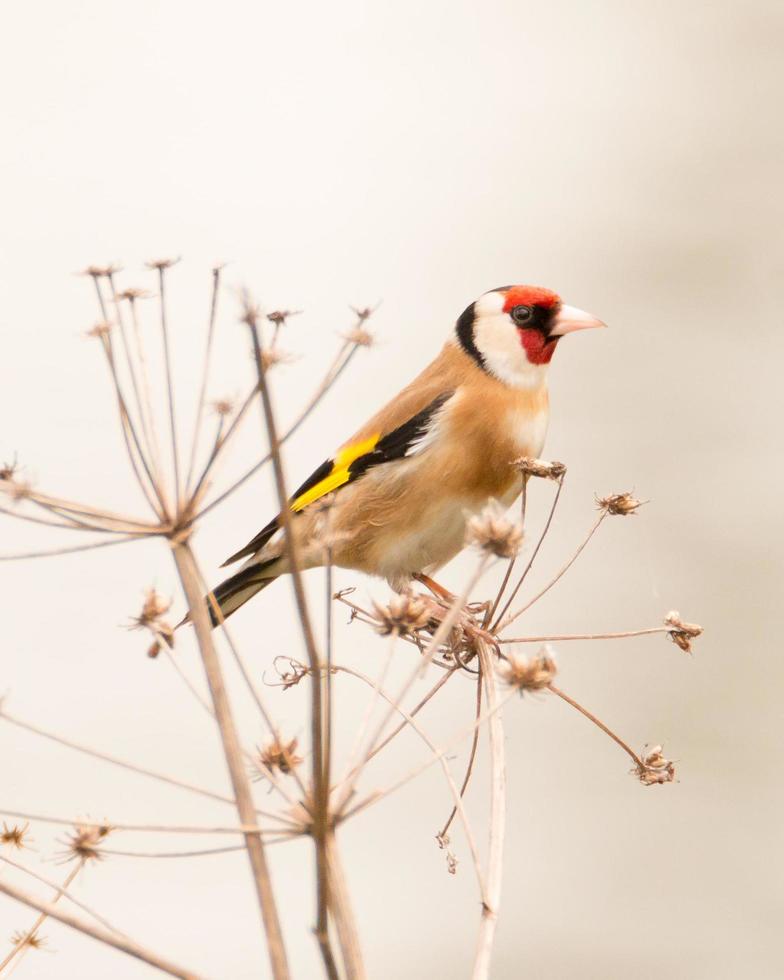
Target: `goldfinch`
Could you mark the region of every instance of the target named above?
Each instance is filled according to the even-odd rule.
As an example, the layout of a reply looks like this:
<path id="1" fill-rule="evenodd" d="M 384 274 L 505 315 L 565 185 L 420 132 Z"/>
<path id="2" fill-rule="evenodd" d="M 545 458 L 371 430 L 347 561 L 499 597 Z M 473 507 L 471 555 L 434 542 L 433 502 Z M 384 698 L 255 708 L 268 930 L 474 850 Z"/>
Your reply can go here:
<path id="1" fill-rule="evenodd" d="M 508 508 L 521 490 L 521 480 L 512 463 L 522 456 L 539 457 L 543 448 L 549 415 L 547 369 L 560 337 L 577 330 L 605 325 L 599 319 L 563 303 L 556 293 L 540 287 L 516 284 L 487 291 L 463 312 L 440 354 L 417 377 L 314 471 L 291 497 L 292 525 L 303 569 L 322 566 L 325 558 L 319 500 L 334 493 L 328 516 L 333 564 L 386 579 L 399 592 L 415 577 L 427 578 L 463 549 L 467 520 L 493 498 Z M 213 590 L 224 619 L 289 568 L 279 515 L 223 564 L 247 559 L 240 570 Z M 211 607 L 213 623 L 219 618 Z"/>

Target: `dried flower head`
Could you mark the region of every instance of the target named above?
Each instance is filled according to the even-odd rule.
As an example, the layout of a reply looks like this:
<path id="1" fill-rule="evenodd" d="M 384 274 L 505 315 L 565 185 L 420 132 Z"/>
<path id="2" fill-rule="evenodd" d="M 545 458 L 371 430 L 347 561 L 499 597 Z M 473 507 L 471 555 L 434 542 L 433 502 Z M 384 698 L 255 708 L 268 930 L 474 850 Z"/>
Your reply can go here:
<path id="1" fill-rule="evenodd" d="M 99 846 L 105 839 L 111 831 L 110 825 L 90 826 L 76 825 L 72 834 L 67 837 L 66 844 L 65 860 L 69 860 L 94 861 L 102 860 L 104 856 L 99 850 Z"/>
<path id="2" fill-rule="evenodd" d="M 277 346 L 263 348 L 261 355 L 261 359 L 262 367 L 265 372 L 278 364 L 291 362 L 295 356 Z"/>
<path id="3" fill-rule="evenodd" d="M 309 668 L 290 657 L 283 655 L 277 655 L 273 661 L 273 666 L 279 678 L 279 682 L 264 681 L 270 686 L 277 686 L 282 687 L 284 691 L 297 685 L 302 679 L 310 673 Z"/>
<path id="4" fill-rule="evenodd" d="M 375 343 L 375 339 L 369 331 L 358 325 L 352 329 L 341 335 L 346 340 L 358 346 L 367 347 L 371 347 Z"/>
<path id="5" fill-rule="evenodd" d="M 110 264 L 103 266 L 92 264 L 83 270 L 82 274 L 91 277 L 95 279 L 103 277 L 108 277 L 122 270 L 120 265 L 114 264 Z"/>
<path id="6" fill-rule="evenodd" d="M 266 315 L 267 319 L 277 327 L 285 325 L 289 317 L 298 315 L 302 313 L 302 310 L 276 310 Z"/>
<path id="7" fill-rule="evenodd" d="M 29 933 L 21 930 L 17 930 L 11 935 L 10 940 L 13 945 L 17 947 L 27 947 L 39 950 L 47 945 L 47 939 L 39 934 L 36 930 Z"/>
<path id="8" fill-rule="evenodd" d="M 145 264 L 147 268 L 161 271 L 165 270 L 175 265 L 179 262 L 181 257 L 172 258 L 161 258 L 148 261 Z"/>
<path id="9" fill-rule="evenodd" d="M 303 761 L 302 756 L 297 754 L 298 740 L 296 736 L 287 743 L 274 739 L 262 748 L 257 747 L 258 761 L 261 765 L 256 767 L 258 772 L 257 779 L 264 778 L 264 769 L 271 770 L 277 770 L 284 774 L 289 774 Z"/>
<path id="10" fill-rule="evenodd" d="M 514 461 L 514 465 L 523 475 L 559 481 L 566 473 L 566 465 L 557 461 L 550 462 L 530 457 L 522 457 Z"/>
<path id="11" fill-rule="evenodd" d="M 377 623 L 376 630 L 381 635 L 403 635 L 411 633 L 426 626 L 431 617 L 429 607 L 424 599 L 411 593 L 398 593 L 393 595 L 388 604 L 383 606 L 374 602 L 373 606 Z"/>
<path id="12" fill-rule="evenodd" d="M 670 639 L 675 643 L 683 650 L 688 653 L 692 651 L 691 641 L 702 634 L 703 628 L 696 624 L 687 623 L 681 620 L 679 612 L 672 610 L 667 615 L 664 620 L 665 626 L 671 627 L 669 634 Z"/>
<path id="13" fill-rule="evenodd" d="M 597 498 L 597 504 L 599 508 L 605 510 L 608 514 L 626 516 L 635 513 L 638 508 L 648 501 L 639 501 L 631 492 L 625 492 L 620 494 L 611 495 L 601 498 Z"/>
<path id="14" fill-rule="evenodd" d="M 12 478 L 6 478 L 3 490 L 13 501 L 18 502 L 26 499 L 30 497 L 32 493 L 32 484 L 27 481 L 19 481 Z"/>
<path id="15" fill-rule="evenodd" d="M 523 531 L 521 526 L 507 517 L 502 507 L 494 500 L 490 500 L 480 514 L 472 516 L 467 523 L 466 542 L 477 546 L 483 550 L 501 558 L 513 558 L 519 550 L 523 537 Z"/>
<path id="16" fill-rule="evenodd" d="M 503 680 L 510 686 L 518 688 L 521 692 L 542 690 L 549 685 L 557 673 L 557 669 L 552 651 L 546 644 L 533 656 L 529 658 L 518 656 L 510 657 L 506 665 L 500 671 Z"/>
<path id="17" fill-rule="evenodd" d="M 124 299 L 132 303 L 136 300 L 152 296 L 151 292 L 142 288 L 130 287 L 118 293 L 118 299 Z"/>
<path id="18" fill-rule="evenodd" d="M 224 398 L 220 399 L 216 399 L 210 403 L 210 407 L 215 414 L 223 418 L 232 414 L 235 406 L 234 401 L 228 398 Z"/>
<path id="19" fill-rule="evenodd" d="M 664 758 L 662 754 L 662 745 L 647 746 L 646 744 L 641 754 L 642 767 L 637 766 L 633 771 L 644 785 L 662 784 L 674 781 L 675 775 L 675 768 L 673 762 Z"/>
<path id="20" fill-rule="evenodd" d="M 162 641 L 171 648 L 174 646 L 174 630 L 170 623 L 162 618 L 170 610 L 171 600 L 164 599 L 153 587 L 145 592 L 145 599 L 140 615 L 132 618 L 129 630 L 147 629 L 152 633 L 155 641 Z M 155 644 L 148 651 L 148 656 L 156 657 L 160 650 L 160 646 Z"/>
<path id="21" fill-rule="evenodd" d="M 16 456 L 12 463 L 3 463 L 0 467 L 0 481 L 13 481 L 18 468 L 18 462 Z"/>
<path id="22" fill-rule="evenodd" d="M 19 850 L 23 849 L 31 843 L 29 836 L 29 823 L 26 823 L 22 826 L 15 824 L 9 827 L 4 821 L 0 837 L 0 845 L 5 845 Z"/>
<path id="23" fill-rule="evenodd" d="M 100 339 L 101 338 L 108 336 L 113 328 L 113 324 L 109 322 L 104 321 L 96 323 L 93 327 L 86 331 L 86 336 Z"/>
<path id="24" fill-rule="evenodd" d="M 368 307 L 357 307 L 351 306 L 350 308 L 358 318 L 360 324 L 364 323 L 368 319 L 370 318 L 374 311 L 374 308 Z"/>

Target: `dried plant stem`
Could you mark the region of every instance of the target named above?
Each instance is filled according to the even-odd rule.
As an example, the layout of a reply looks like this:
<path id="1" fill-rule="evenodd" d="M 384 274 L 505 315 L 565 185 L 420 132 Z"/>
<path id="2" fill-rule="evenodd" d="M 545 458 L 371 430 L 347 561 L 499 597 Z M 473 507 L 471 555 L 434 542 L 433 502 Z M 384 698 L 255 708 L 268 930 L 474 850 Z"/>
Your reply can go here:
<path id="1" fill-rule="evenodd" d="M 104 548 L 146 538 L 151 535 L 130 535 L 79 545 L 36 551 L 0 555 L 0 561 L 11 561 L 60 556 Z"/>
<path id="2" fill-rule="evenodd" d="M 186 480 L 186 490 L 191 485 L 198 448 L 207 390 L 211 360 L 212 348 L 217 311 L 217 302 L 219 293 L 221 266 L 215 266 L 212 271 L 212 287 L 209 317 L 201 382 L 199 392 L 189 465 Z"/>
<path id="3" fill-rule="evenodd" d="M 463 798 L 472 774 L 474 764 L 479 740 L 479 730 L 477 727 L 474 732 L 465 775 L 460 790 L 459 795 L 461 802 Z M 482 676 L 480 671 L 476 684 L 476 705 L 475 716 L 478 720 L 481 714 L 482 696 Z M 458 811 L 457 803 L 456 803 L 443 827 L 439 833 L 438 837 L 444 839 L 453 820 Z"/>
<path id="4" fill-rule="evenodd" d="M 170 347 L 166 313 L 165 280 L 165 265 L 158 265 L 159 285 L 160 319 L 163 344 L 169 418 L 174 481 L 174 492 L 175 506 L 179 508 L 181 501 L 181 493 L 180 471 L 173 378 Z"/>
<path id="5" fill-rule="evenodd" d="M 417 704 L 409 713 L 410 718 L 415 717 L 422 709 L 460 668 L 458 667 L 453 667 L 445 673 L 422 699 Z M 408 726 L 408 721 L 404 720 L 387 736 L 372 749 L 364 763 L 367 763 L 379 753 L 399 734 Z M 349 777 L 359 771 L 358 765 L 347 774 Z"/>
<path id="6" fill-rule="evenodd" d="M 201 592 L 199 571 L 188 543 L 173 543 L 173 555 L 185 593 L 213 702 L 240 819 L 245 824 L 252 824 L 255 819 L 255 810 L 249 780 L 243 763 L 239 740 L 224 683 L 220 665 L 213 642 L 210 622 Z M 261 836 L 257 833 L 245 833 L 245 840 L 266 932 L 272 972 L 276 980 L 289 977 L 286 953 L 276 904 Z"/>
<path id="7" fill-rule="evenodd" d="M 78 752 L 133 772 L 211 799 L 229 804 L 235 805 L 234 799 L 180 779 L 157 772 L 81 744 L 22 720 L 8 713 L 0 700 L 0 718 L 11 724 Z M 292 824 L 287 818 L 273 812 L 256 808 L 255 813 L 280 822 Z"/>
<path id="8" fill-rule="evenodd" d="M 0 861 L 32 877 L 58 893 L 58 898 L 62 896 L 107 928 L 118 935 L 125 935 L 99 914 L 66 890 L 66 885 L 58 883 L 23 865 L 6 856 L 0 854 Z"/>
<path id="9" fill-rule="evenodd" d="M 45 911 L 41 911 L 34 923 L 24 936 L 0 963 L 0 976 L 8 964 L 16 958 L 21 959 L 30 948 L 30 941 L 36 934 L 38 930 L 48 916 Z M 83 857 L 66 877 L 61 887 L 55 886 L 56 894 L 51 903 L 53 905 L 62 897 L 69 885 L 73 882 L 84 866 L 85 861 Z"/>
<path id="10" fill-rule="evenodd" d="M 672 626 L 661 626 L 627 631 L 586 634 L 560 634 L 503 639 L 497 641 L 502 644 L 565 641 L 574 640 L 594 640 L 617 639 L 672 632 Z"/>
<path id="11" fill-rule="evenodd" d="M 634 761 L 640 771 L 644 771 L 646 767 L 642 760 L 633 750 L 633 749 L 599 719 L 575 700 L 556 687 L 551 683 L 547 686 L 551 692 L 573 707 L 598 727 L 622 748 Z"/>
<path id="12" fill-rule="evenodd" d="M 484 903 L 486 899 L 485 886 L 478 850 L 462 800 L 463 790 L 459 790 L 454 780 L 447 759 L 442 757 L 439 761 L 454 802 L 452 816 L 459 814 L 475 869 L 481 898 Z M 438 752 L 437 747 L 418 723 L 389 695 L 375 684 L 371 678 L 356 669 L 336 665 L 335 670 L 355 677 L 374 689 L 404 718 L 406 724 L 411 727 L 432 752 Z M 444 836 L 451 820 L 451 816 L 447 826 L 439 836 Z M 471 755 L 471 763 L 473 762 L 474 744 Z M 468 781 L 466 777 L 463 789 Z"/>
<path id="13" fill-rule="evenodd" d="M 530 571 L 551 526 L 561 494 L 565 473 L 559 477 L 556 492 L 553 499 L 547 519 L 529 560 L 519 579 L 491 628 L 491 632 L 496 633 L 499 629 L 499 625 L 508 611 Z"/>
<path id="14" fill-rule="evenodd" d="M 96 507 L 66 500 L 36 491 L 30 491 L 25 497 L 32 503 L 58 515 L 86 529 L 110 532 L 159 534 L 162 526 L 158 523 L 153 524 L 130 518 Z M 76 518 L 71 515 L 89 519 L 85 521 Z"/>
<path id="15" fill-rule="evenodd" d="M 144 411 L 147 421 L 151 451 L 151 462 L 153 471 L 158 475 L 162 474 L 161 456 L 157 433 L 155 414 L 153 410 L 146 356 L 142 332 L 140 328 L 136 303 L 136 298 L 130 298 L 131 317 L 142 392 Z M 165 502 L 165 511 L 169 510 L 165 487 L 161 480 L 160 490 Z"/>
<path id="16" fill-rule="evenodd" d="M 513 689 L 496 704 L 495 708 L 488 708 L 479 719 L 475 720 L 473 724 L 449 741 L 445 747 L 434 752 L 428 758 L 386 787 L 369 794 L 341 815 L 341 823 L 345 821 L 392 794 L 409 782 L 416 778 L 451 752 L 466 738 L 506 706 L 518 692 Z"/>
<path id="17" fill-rule="evenodd" d="M 523 606 L 504 620 L 497 631 L 505 629 L 533 605 L 553 587 L 573 564 L 582 552 L 607 516 L 608 510 L 602 510 L 586 536 L 568 561 L 564 564 L 550 581 Z"/>
<path id="18" fill-rule="evenodd" d="M 279 445 L 283 445 L 303 424 L 344 371 L 360 346 L 347 341 L 341 347 L 317 390 L 295 420 L 279 438 Z M 197 518 L 201 518 L 228 498 L 260 469 L 271 460 L 271 454 L 267 453 L 227 489 L 199 511 Z M 227 435 L 222 445 L 229 439 L 230 431 Z M 246 410 L 244 404 L 241 414 Z"/>
<path id="19" fill-rule="evenodd" d="M 0 506 L 0 513 L 1 513 L 18 520 L 61 529 L 66 529 L 78 531 L 83 531 L 91 528 L 86 528 L 83 524 L 73 521 L 66 522 L 65 520 L 56 521 L 27 514 L 20 513 L 18 510 Z"/>
<path id="20" fill-rule="evenodd" d="M 181 851 L 162 851 L 150 852 L 118 850 L 101 847 L 101 854 L 112 856 L 146 859 L 165 859 L 190 858 L 245 851 L 245 845 L 229 845 L 212 848 L 196 849 Z M 265 837 L 265 847 L 306 837 L 306 830 L 301 830 L 296 832 L 280 833 L 276 836 Z"/>
<path id="21" fill-rule="evenodd" d="M 0 805 L 0 814 L 30 821 L 90 829 L 110 829 L 114 831 L 165 833 L 193 835 L 239 835 L 244 834 L 253 836 L 280 833 L 280 828 L 268 829 L 262 828 L 255 822 L 245 823 L 232 827 L 227 826 L 154 824 L 140 824 L 105 820 L 98 822 L 80 818 L 67 818 L 36 814 L 6 808 Z"/>
<path id="22" fill-rule="evenodd" d="M 112 294 L 112 298 L 116 311 L 122 344 L 132 388 L 144 443 L 144 451 L 148 460 L 151 477 L 154 483 L 159 499 L 163 502 L 161 475 L 159 471 L 159 461 L 156 456 L 149 426 L 148 419 L 130 346 L 120 300 L 118 296 L 114 279 L 114 274 L 111 270 L 107 276 Z"/>
<path id="23" fill-rule="evenodd" d="M 502 598 L 509 581 L 517 560 L 518 555 L 516 553 L 508 562 L 505 574 L 495 599 L 489 611 L 488 619 L 492 618 Z M 525 524 L 527 501 L 527 492 L 528 478 L 526 474 L 522 474 L 521 499 L 521 506 L 520 525 L 523 530 L 525 529 Z"/>
<path id="24" fill-rule="evenodd" d="M 354 917 L 350 894 L 346 883 L 335 835 L 332 830 L 327 836 L 326 845 L 330 894 L 330 911 L 334 921 L 340 945 L 346 980 L 365 980 L 366 974 L 360 945 L 358 939 L 358 928 Z"/>
<path id="25" fill-rule="evenodd" d="M 491 648 L 481 639 L 477 639 L 477 648 L 489 711 L 488 723 L 491 764 L 491 789 L 490 822 L 487 869 L 487 897 L 483 905 L 472 975 L 472 980 L 485 980 L 489 979 L 493 945 L 499 910 L 502 884 L 506 805 L 506 782 L 503 719 L 496 692 L 494 666 Z"/>
<path id="26" fill-rule="evenodd" d="M 342 794 L 337 806 L 338 812 L 342 811 L 347 801 L 352 795 L 357 777 L 371 757 L 376 746 L 381 738 L 388 723 L 395 713 L 397 705 L 401 705 L 409 690 L 434 658 L 441 643 L 445 641 L 451 630 L 464 608 L 467 598 L 479 580 L 487 565 L 488 558 L 487 554 L 482 554 L 477 569 L 460 595 L 455 596 L 446 613 L 422 654 L 421 659 L 402 686 L 397 696 L 383 717 L 369 743 L 368 749 L 355 769 L 354 774 L 342 786 Z"/>
<path id="27" fill-rule="evenodd" d="M 325 738 L 324 688 L 320 659 L 316 645 L 305 595 L 297 546 L 293 530 L 293 516 L 290 508 L 275 419 L 262 356 L 261 338 L 255 312 L 248 305 L 246 321 L 250 329 L 262 403 L 264 421 L 269 442 L 282 524 L 298 615 L 311 673 L 311 750 L 313 789 L 312 832 L 316 853 L 317 879 L 317 912 L 316 935 L 329 980 L 337 980 L 338 974 L 330 942 L 328 926 L 329 898 L 326 840 L 330 825 L 329 802 L 329 786 L 325 782 L 324 746 Z"/>
<path id="28" fill-rule="evenodd" d="M 0 881 L 0 892 L 54 919 L 103 943 L 137 958 L 162 971 L 182 980 L 199 980 L 198 975 L 175 964 L 134 941 L 102 927 L 91 923 L 59 908 L 54 903 L 39 899 L 15 885 Z"/>

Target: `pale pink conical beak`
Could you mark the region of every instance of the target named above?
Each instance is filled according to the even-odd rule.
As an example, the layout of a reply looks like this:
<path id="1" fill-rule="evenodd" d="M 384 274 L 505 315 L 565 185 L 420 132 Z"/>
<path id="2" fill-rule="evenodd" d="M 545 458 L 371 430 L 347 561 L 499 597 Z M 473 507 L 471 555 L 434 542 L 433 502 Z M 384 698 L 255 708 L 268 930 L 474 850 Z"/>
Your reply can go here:
<path id="1" fill-rule="evenodd" d="M 553 328 L 549 332 L 550 336 L 561 336 L 579 330 L 597 327 L 606 327 L 605 323 L 597 318 L 581 310 L 571 306 L 562 305 L 556 315 Z"/>

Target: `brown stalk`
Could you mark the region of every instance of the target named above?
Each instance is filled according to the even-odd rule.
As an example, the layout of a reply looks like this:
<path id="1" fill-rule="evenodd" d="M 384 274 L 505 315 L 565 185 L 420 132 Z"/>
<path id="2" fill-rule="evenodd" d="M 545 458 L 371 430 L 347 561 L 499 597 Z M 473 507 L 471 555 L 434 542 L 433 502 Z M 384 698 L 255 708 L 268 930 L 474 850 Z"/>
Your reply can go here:
<path id="1" fill-rule="evenodd" d="M 30 948 L 30 942 L 36 935 L 39 929 L 49 916 L 43 910 L 28 931 L 0 963 L 0 973 L 16 958 L 21 959 Z M 64 895 L 65 891 L 84 867 L 86 859 L 82 858 L 66 877 L 61 886 L 55 886 L 56 894 L 51 903 L 53 905 Z"/>
<path id="2" fill-rule="evenodd" d="M 622 748 L 634 761 L 639 771 L 644 771 L 646 768 L 641 758 L 616 734 L 610 729 L 599 719 L 567 694 L 550 683 L 547 688 L 554 694 L 569 704 L 582 714 L 598 727 Z"/>
<path id="3" fill-rule="evenodd" d="M 10 561 L 59 556 L 100 549 L 150 537 L 149 533 L 142 535 L 129 535 L 112 539 L 107 541 L 91 542 L 86 544 L 34 551 L 0 555 L 0 561 Z"/>
<path id="4" fill-rule="evenodd" d="M 58 883 L 43 875 L 4 855 L 0 854 L 0 861 L 24 873 L 57 892 L 58 899 L 61 896 L 86 913 L 112 932 L 118 935 L 125 935 L 99 914 L 66 890 L 66 886 Z"/>
<path id="5" fill-rule="evenodd" d="M 157 266 L 159 281 L 160 319 L 163 344 L 171 443 L 174 478 L 174 491 L 175 507 L 179 508 L 181 504 L 180 485 L 180 472 L 174 391 L 169 336 L 166 313 L 165 290 L 165 271 L 167 266 L 160 262 Z"/>
<path id="6" fill-rule="evenodd" d="M 137 958 L 162 971 L 181 980 L 200 980 L 198 975 L 177 965 L 135 942 L 100 926 L 91 923 L 57 907 L 54 903 L 39 899 L 15 885 L 0 880 L 0 892 L 70 927 L 103 943 Z"/>
<path id="7" fill-rule="evenodd" d="M 503 869 L 503 854 L 506 808 L 506 781 L 503 721 L 495 685 L 495 673 L 491 647 L 480 638 L 476 644 L 488 707 L 488 723 L 491 770 L 490 828 L 488 846 L 487 875 L 487 897 L 483 904 L 472 975 L 472 980 L 487 980 L 490 976 L 491 958 L 500 904 Z"/>
<path id="8" fill-rule="evenodd" d="M 474 732 L 468 761 L 464 778 L 460 789 L 459 796 L 462 801 L 472 774 L 474 764 L 479 740 L 479 729 L 477 728 Z M 478 719 L 481 715 L 482 695 L 482 678 L 481 671 L 477 679 L 477 685 L 475 717 Z M 458 811 L 457 802 L 452 809 L 448 818 L 438 835 L 439 838 L 444 839 L 454 818 Z"/>
<path id="9" fill-rule="evenodd" d="M 552 579 L 522 607 L 501 622 L 500 627 L 494 628 L 494 632 L 503 630 L 518 618 L 540 599 L 553 587 L 575 562 L 609 513 L 607 510 L 602 510 L 586 536 L 570 559 L 563 565 Z"/>
<path id="10" fill-rule="evenodd" d="M 298 615 L 311 671 L 311 736 L 313 791 L 312 831 L 316 852 L 317 878 L 317 914 L 316 935 L 328 977 L 332 980 L 338 978 L 337 968 L 331 947 L 328 927 L 329 889 L 326 850 L 326 840 L 330 827 L 329 800 L 329 788 L 325 781 L 324 749 L 325 719 L 320 657 L 317 650 L 305 594 L 297 545 L 293 532 L 293 524 L 273 409 L 263 361 L 261 339 L 256 312 L 247 302 L 245 320 L 250 329 L 262 403 L 264 421 L 269 441 L 281 519 Z"/>
<path id="11" fill-rule="evenodd" d="M 204 410 L 211 363 L 212 346 L 217 313 L 217 303 L 220 286 L 220 277 L 222 266 L 215 266 L 212 271 L 213 280 L 206 342 L 201 382 L 199 392 L 189 465 L 186 480 L 186 494 L 192 482 Z"/>
<path id="12" fill-rule="evenodd" d="M 518 554 L 515 554 L 508 562 L 506 571 L 500 587 L 495 599 L 490 609 L 488 618 L 492 618 L 501 600 L 509 581 L 517 560 Z M 528 475 L 522 474 L 521 499 L 521 507 L 520 526 L 525 532 L 525 522 L 527 503 L 527 495 Z"/>
<path id="13" fill-rule="evenodd" d="M 544 540 L 551 526 L 563 486 L 565 473 L 558 478 L 558 485 L 544 526 L 536 545 L 526 566 L 518 581 L 492 626 L 490 631 L 494 633 L 499 632 L 499 626 L 523 584 L 540 550 Z"/>
<path id="14" fill-rule="evenodd" d="M 672 626 L 661 626 L 634 630 L 604 633 L 584 634 L 559 634 L 540 636 L 503 639 L 497 640 L 501 644 L 582 640 L 617 639 L 671 632 Z"/>
<path id="15" fill-rule="evenodd" d="M 347 341 L 341 347 L 319 387 L 296 419 L 278 439 L 281 447 L 301 426 L 338 379 L 350 362 L 360 345 Z M 201 518 L 228 498 L 260 469 L 271 460 L 271 453 L 267 453 L 227 489 L 209 503 L 199 511 L 197 518 Z M 343 356 L 348 349 L 347 356 Z M 228 432 L 224 444 L 229 436 Z"/>
<path id="16" fill-rule="evenodd" d="M 214 800 L 234 805 L 234 798 L 207 789 L 177 778 L 154 771 L 81 744 L 17 718 L 6 711 L 0 700 L 0 719 L 28 731 L 78 752 L 147 777 Z M 257 808 L 256 813 L 265 817 L 287 823 L 291 822 L 279 814 Z"/>
<path id="17" fill-rule="evenodd" d="M 245 824 L 253 824 L 255 820 L 255 809 L 248 777 L 242 758 L 239 740 L 225 687 L 220 663 L 215 650 L 207 609 L 202 597 L 199 571 L 188 542 L 172 542 L 173 555 L 184 591 L 211 694 L 240 819 Z M 245 833 L 245 843 L 252 870 L 266 935 L 271 966 L 275 980 L 283 980 L 289 976 L 286 953 L 276 904 L 261 836 L 258 832 Z"/>

